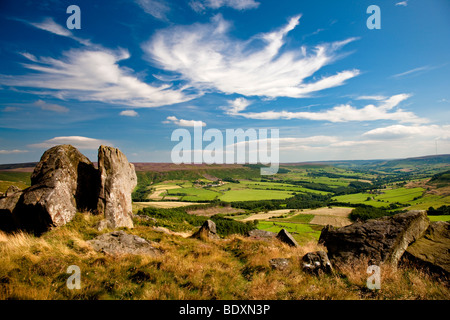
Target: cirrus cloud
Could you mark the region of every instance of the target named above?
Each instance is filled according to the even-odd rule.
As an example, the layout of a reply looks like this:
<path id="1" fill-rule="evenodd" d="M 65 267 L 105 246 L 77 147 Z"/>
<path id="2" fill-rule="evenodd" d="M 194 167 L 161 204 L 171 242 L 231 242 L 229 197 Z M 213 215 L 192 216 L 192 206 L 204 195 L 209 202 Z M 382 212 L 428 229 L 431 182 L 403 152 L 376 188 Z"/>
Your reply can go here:
<path id="1" fill-rule="evenodd" d="M 156 107 L 188 101 L 196 96 L 184 94 L 184 88 L 176 89 L 167 84 L 158 86 L 147 84 L 132 74 L 132 70 L 120 67 L 118 63 L 129 58 L 130 54 L 125 50 L 110 51 L 104 50 L 71 50 L 65 53 L 60 60 L 48 57 L 37 58 L 31 55 L 22 55 L 29 58 L 32 63 L 22 64 L 28 69 L 35 72 L 26 75 L 12 76 L 0 75 L 0 84 L 16 87 L 44 88 L 49 90 L 40 92 L 62 99 L 73 99 L 81 101 L 95 101 L 139 107 Z"/>
<path id="2" fill-rule="evenodd" d="M 420 118 L 413 113 L 401 109 L 391 110 L 396 107 L 403 101 L 409 98 L 410 94 L 399 94 L 390 97 L 380 102 L 378 106 L 371 104 L 367 105 L 362 108 L 357 108 L 348 104 L 336 106 L 328 110 L 315 112 L 304 112 L 278 111 L 248 112 L 243 112 L 250 104 L 248 100 L 238 100 L 239 98 L 233 101 L 229 101 L 229 106 L 222 107 L 228 115 L 241 116 L 248 119 L 268 120 L 283 119 L 302 119 L 320 121 L 338 122 L 361 121 L 392 120 L 398 121 L 404 123 L 426 123 L 428 120 Z"/>
<path id="3" fill-rule="evenodd" d="M 79 149 L 92 150 L 98 149 L 100 145 L 104 145 L 113 146 L 109 141 L 80 136 L 61 136 L 59 137 L 55 137 L 40 143 L 34 144 L 29 145 L 30 147 L 47 149 L 57 145 L 69 144 Z"/>
<path id="4" fill-rule="evenodd" d="M 192 86 L 202 90 L 218 90 L 227 94 L 237 93 L 247 96 L 260 96 L 272 98 L 281 97 L 303 98 L 309 96 L 315 92 L 342 85 L 347 80 L 360 74 L 358 69 L 340 71 L 332 75 L 318 77 L 318 80 L 310 80 L 312 76 L 323 67 L 332 63 L 338 58 L 337 51 L 345 45 L 357 39 L 351 38 L 341 41 L 318 45 L 312 49 L 301 47 L 295 50 L 284 50 L 287 34 L 299 25 L 300 15 L 291 18 L 286 25 L 272 32 L 258 34 L 248 40 L 244 41 L 231 38 L 228 34 L 231 24 L 218 14 L 207 24 L 196 24 L 189 26 L 174 26 L 157 32 L 148 42 L 143 45 L 143 49 L 148 55 L 149 60 L 165 70 L 177 73 Z"/>

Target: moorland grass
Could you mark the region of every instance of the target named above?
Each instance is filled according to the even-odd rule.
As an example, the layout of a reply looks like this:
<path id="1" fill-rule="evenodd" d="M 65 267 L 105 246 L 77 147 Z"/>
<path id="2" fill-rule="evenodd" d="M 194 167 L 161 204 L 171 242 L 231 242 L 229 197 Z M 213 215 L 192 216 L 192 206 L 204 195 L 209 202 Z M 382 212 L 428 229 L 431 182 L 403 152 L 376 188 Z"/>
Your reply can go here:
<path id="1" fill-rule="evenodd" d="M 89 214 L 78 214 L 71 222 L 37 237 L 24 233 L 8 234 L 0 233 L 0 299 L 144 299 L 221 299 L 226 300 L 274 299 L 450 299 L 450 290 L 440 280 L 412 267 L 404 266 L 394 269 L 382 266 L 381 280 L 381 290 L 374 292 L 367 289 L 365 284 L 368 276 L 363 265 L 346 266 L 333 275 L 314 276 L 301 271 L 300 258 L 309 251 L 324 250 L 314 240 L 294 249 L 274 239 L 267 241 L 252 240 L 243 236 L 232 235 L 219 240 L 205 241 L 157 232 L 152 227 L 136 224 L 134 228 L 125 231 L 152 241 L 155 247 L 164 250 L 164 254 L 157 257 L 127 255 L 115 257 L 94 251 L 86 241 L 102 233 L 95 228 L 101 217 Z M 81 271 L 81 289 L 67 289 L 66 282 L 70 275 L 66 272 L 69 265 L 78 265 Z M 292 259 L 287 270 L 273 270 L 268 260 L 279 257 Z"/>

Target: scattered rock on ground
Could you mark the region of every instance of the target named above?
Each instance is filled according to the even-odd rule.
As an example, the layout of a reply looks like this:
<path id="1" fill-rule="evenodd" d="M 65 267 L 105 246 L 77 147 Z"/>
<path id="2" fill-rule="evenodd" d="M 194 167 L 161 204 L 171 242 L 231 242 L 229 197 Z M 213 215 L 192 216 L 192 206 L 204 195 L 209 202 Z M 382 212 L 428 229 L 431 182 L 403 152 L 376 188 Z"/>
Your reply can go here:
<path id="1" fill-rule="evenodd" d="M 272 268 L 277 270 L 281 270 L 281 271 L 286 269 L 290 266 L 291 262 L 291 260 L 286 258 L 276 258 L 269 260 L 269 262 Z"/>
<path id="2" fill-rule="evenodd" d="M 162 252 L 161 250 L 154 247 L 151 242 L 135 235 L 128 234 L 123 231 L 114 231 L 109 233 L 103 234 L 91 240 L 86 241 L 93 247 L 94 250 L 108 254 L 117 256 L 118 255 L 129 254 L 142 255 L 159 256 Z"/>
<path id="3" fill-rule="evenodd" d="M 334 228 L 328 225 L 323 229 L 319 239 L 319 244 L 323 244 L 327 249 L 330 260 L 334 263 L 343 264 L 355 262 L 362 258 L 367 258 L 369 264 L 376 264 L 387 263 L 395 267 L 409 244 L 421 237 L 429 225 L 429 220 L 425 211 L 411 211 L 404 213 L 400 213 L 393 216 L 371 219 L 364 222 L 357 222 L 351 225 L 339 228 Z"/>
<path id="4" fill-rule="evenodd" d="M 198 231 L 193 234 L 192 236 L 193 238 L 204 239 L 220 239 L 220 238 L 217 234 L 216 229 L 216 225 L 212 220 L 208 220 L 203 223 L 203 224 Z"/>
<path id="5" fill-rule="evenodd" d="M 299 246 L 297 242 L 293 237 L 287 230 L 283 229 L 281 229 L 277 235 L 276 238 L 285 243 L 289 245 L 294 247 L 298 247 Z"/>
<path id="6" fill-rule="evenodd" d="M 137 183 L 137 179 L 133 163 L 129 163 L 125 155 L 119 150 L 115 148 L 101 145 L 98 151 L 98 168 L 100 175 L 100 190 L 98 200 L 97 209 L 98 213 L 103 213 L 107 222 L 108 227 L 112 229 L 121 227 L 133 228 L 132 213 L 132 203 L 131 194 Z"/>
<path id="7" fill-rule="evenodd" d="M 408 260 L 421 266 L 426 267 L 433 272 L 443 274 L 450 275 L 450 222 L 437 221 L 435 222 L 431 222 L 430 225 L 422 237 L 416 241 L 406 249 L 404 256 Z"/>
<path id="8" fill-rule="evenodd" d="M 141 221 L 151 222 L 156 224 L 157 222 L 158 221 L 154 218 L 147 215 L 140 214 L 136 214 L 132 216 L 134 217 L 132 218 L 137 219 Z"/>
<path id="9" fill-rule="evenodd" d="M 263 230 L 255 229 L 254 230 L 250 230 L 247 235 L 247 236 L 251 237 L 255 239 L 270 239 L 276 237 L 277 234 L 273 232 Z"/>
<path id="10" fill-rule="evenodd" d="M 306 272 L 318 275 L 318 274 L 323 273 L 328 274 L 332 274 L 334 271 L 331 263 L 326 252 L 324 251 L 317 251 L 308 253 L 302 257 L 302 269 Z"/>

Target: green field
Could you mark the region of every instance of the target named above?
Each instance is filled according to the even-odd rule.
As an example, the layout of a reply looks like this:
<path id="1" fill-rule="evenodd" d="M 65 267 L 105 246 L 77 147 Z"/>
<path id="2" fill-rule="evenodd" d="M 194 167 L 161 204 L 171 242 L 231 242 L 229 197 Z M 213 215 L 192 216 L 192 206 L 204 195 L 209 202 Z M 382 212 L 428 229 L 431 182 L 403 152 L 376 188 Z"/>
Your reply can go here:
<path id="1" fill-rule="evenodd" d="M 229 202 L 238 201 L 252 201 L 263 200 L 280 199 L 284 199 L 292 197 L 292 192 L 287 191 L 267 190 L 243 189 L 241 190 L 231 190 L 227 191 L 219 197 L 220 200 Z"/>
<path id="2" fill-rule="evenodd" d="M 211 201 L 215 199 L 222 194 L 204 188 L 188 187 L 182 187 L 184 188 L 171 189 L 167 190 L 167 195 L 172 196 L 178 196 L 180 201 Z"/>
<path id="3" fill-rule="evenodd" d="M 9 187 L 9 186 L 14 185 L 20 188 L 20 189 L 24 189 L 30 186 L 31 182 L 30 179 L 31 173 L 27 172 L 14 172 L 2 171 L 4 172 L 0 172 L 0 192 L 4 193 Z"/>
<path id="4" fill-rule="evenodd" d="M 357 204 L 363 204 L 370 205 L 376 207 L 389 206 L 390 203 L 398 203 L 406 205 L 412 204 L 422 196 L 425 190 L 422 188 L 398 188 L 394 189 L 382 189 L 379 194 L 361 193 L 344 195 L 340 196 L 333 197 L 332 199 L 339 202 L 343 202 Z"/>
<path id="5" fill-rule="evenodd" d="M 306 223 L 279 222 L 278 221 L 274 222 L 270 221 L 260 221 L 258 224 L 258 229 L 272 232 L 277 233 L 283 228 L 287 230 L 294 238 L 296 240 L 301 244 L 311 241 L 318 241 L 321 232 L 312 228 L 312 226 Z"/>
<path id="6" fill-rule="evenodd" d="M 449 222 L 450 220 L 450 215 L 440 215 L 436 216 L 430 215 L 427 217 L 431 220 L 429 221 L 445 221 Z"/>
<path id="7" fill-rule="evenodd" d="M 240 180 L 240 185 L 249 188 L 253 189 L 274 190 L 279 190 L 297 192 L 306 192 L 322 194 L 329 194 L 329 192 L 328 192 L 317 190 L 310 189 L 295 185 L 290 184 L 278 183 L 262 181 L 252 181 L 242 180 L 241 182 Z"/>

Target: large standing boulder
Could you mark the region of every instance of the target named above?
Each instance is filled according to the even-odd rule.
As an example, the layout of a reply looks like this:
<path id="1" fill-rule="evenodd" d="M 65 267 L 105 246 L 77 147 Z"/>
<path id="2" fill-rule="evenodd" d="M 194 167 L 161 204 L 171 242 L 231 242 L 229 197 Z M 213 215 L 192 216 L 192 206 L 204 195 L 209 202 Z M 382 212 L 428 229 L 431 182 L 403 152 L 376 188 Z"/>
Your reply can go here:
<path id="1" fill-rule="evenodd" d="M 77 211 L 95 210 L 98 193 L 98 174 L 92 162 L 71 145 L 60 145 L 49 149 L 42 156 L 40 161 L 36 166 L 31 176 L 31 187 L 19 192 L 14 193 L 6 200 L 12 202 L 19 196 L 11 214 L 18 228 L 38 234 L 43 232 L 54 226 L 61 226 L 72 220 Z"/>
<path id="2" fill-rule="evenodd" d="M 410 261 L 419 265 L 419 266 L 423 266 L 436 273 L 450 275 L 450 222 L 437 221 L 435 222 L 431 222 L 430 225 L 423 236 L 408 247 L 405 252 L 404 257 Z"/>
<path id="3" fill-rule="evenodd" d="M 137 183 L 137 178 L 134 165 L 129 163 L 125 155 L 119 150 L 115 148 L 101 145 L 98 151 L 98 168 L 100 176 L 100 190 L 97 205 L 97 212 L 105 214 L 106 223 L 106 227 L 114 229 L 120 227 L 133 227 L 132 214 L 132 203 L 131 194 Z"/>
<path id="4" fill-rule="evenodd" d="M 424 211 L 411 211 L 404 213 L 400 213 L 393 216 L 368 220 L 364 222 L 357 222 L 351 225 L 339 228 L 334 228 L 328 225 L 323 229 L 319 239 L 319 244 L 323 244 L 327 248 L 328 256 L 333 263 L 342 264 L 356 262 L 363 258 L 367 258 L 370 264 L 376 264 L 387 263 L 395 267 L 409 244 L 421 237 L 429 226 L 429 219 Z"/>
<path id="5" fill-rule="evenodd" d="M 292 247 L 297 247 L 299 246 L 297 242 L 289 232 L 283 228 L 283 229 L 280 230 L 276 237 L 276 238 Z"/>
<path id="6" fill-rule="evenodd" d="M 211 239 L 215 240 L 220 238 L 217 234 L 216 228 L 216 224 L 211 220 L 206 220 L 203 224 L 198 231 L 193 234 L 192 238 L 202 239 L 204 240 Z"/>

